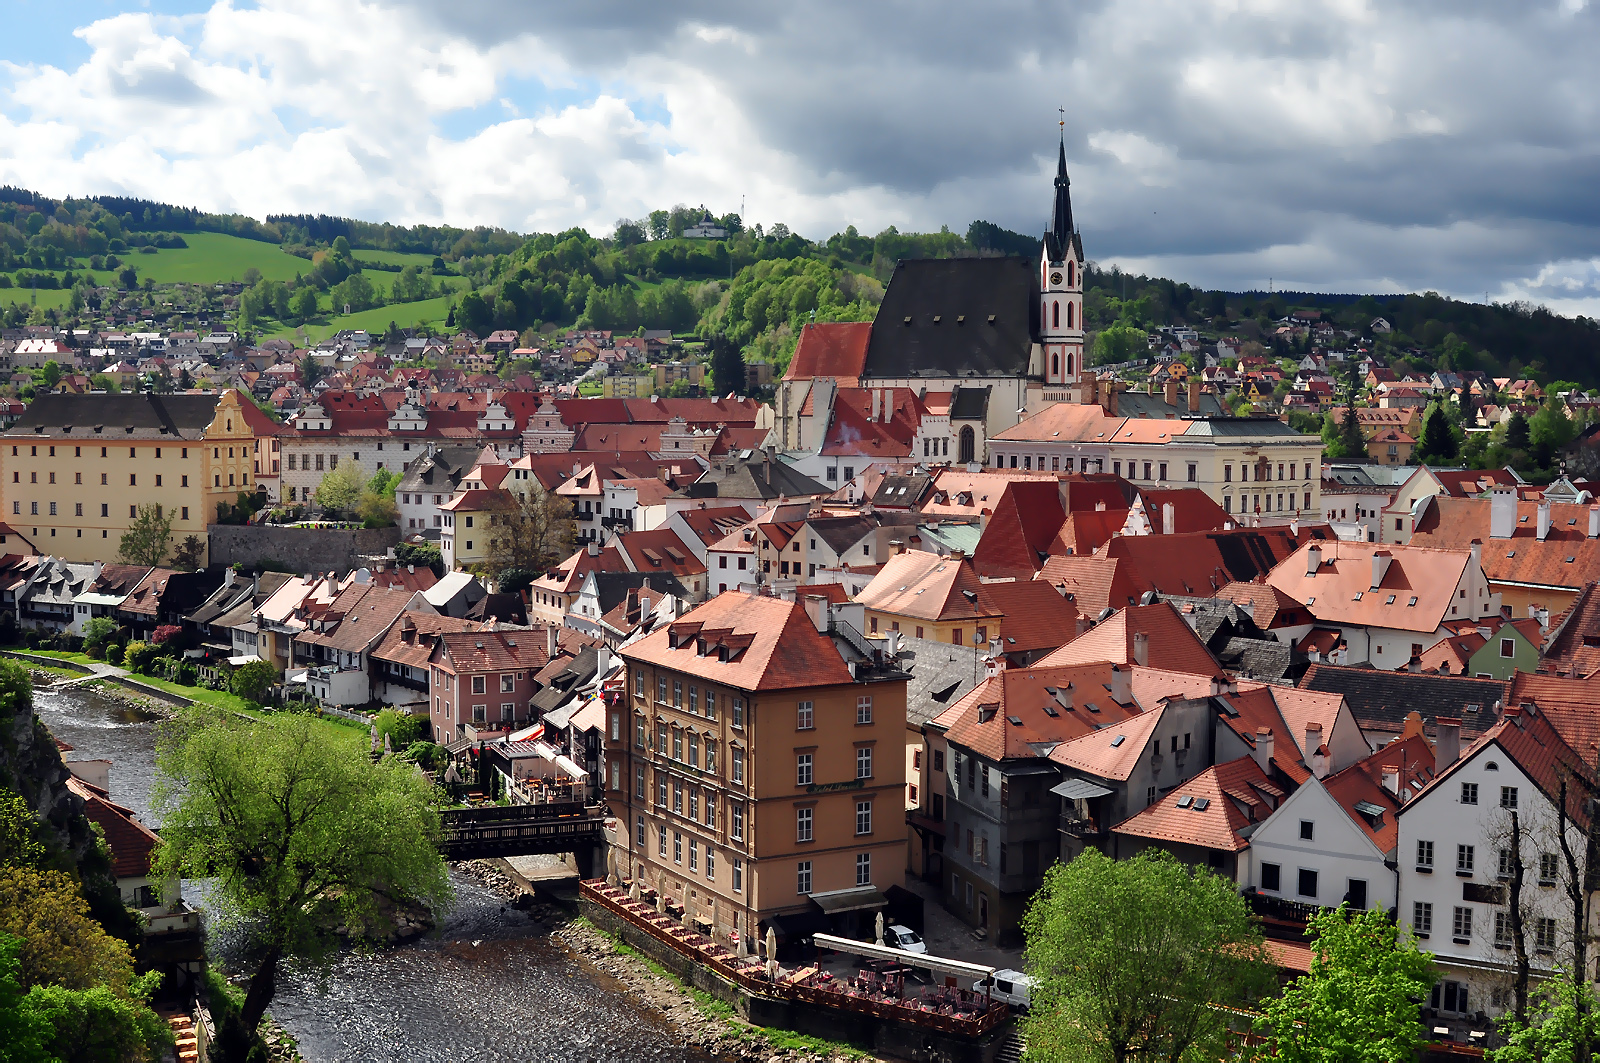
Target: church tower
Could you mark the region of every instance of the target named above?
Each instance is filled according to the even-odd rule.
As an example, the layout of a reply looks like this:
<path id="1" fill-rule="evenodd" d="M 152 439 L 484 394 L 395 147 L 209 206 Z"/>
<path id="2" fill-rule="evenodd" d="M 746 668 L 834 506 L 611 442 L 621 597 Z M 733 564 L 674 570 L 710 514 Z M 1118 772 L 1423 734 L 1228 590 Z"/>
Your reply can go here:
<path id="1" fill-rule="evenodd" d="M 1046 384 L 1077 385 L 1083 371 L 1084 346 L 1083 311 L 1083 256 L 1080 234 L 1074 229 L 1070 199 L 1070 182 L 1067 173 L 1063 134 L 1054 186 L 1054 203 L 1050 228 L 1043 235 L 1040 278 L 1041 288 L 1040 320 Z"/>

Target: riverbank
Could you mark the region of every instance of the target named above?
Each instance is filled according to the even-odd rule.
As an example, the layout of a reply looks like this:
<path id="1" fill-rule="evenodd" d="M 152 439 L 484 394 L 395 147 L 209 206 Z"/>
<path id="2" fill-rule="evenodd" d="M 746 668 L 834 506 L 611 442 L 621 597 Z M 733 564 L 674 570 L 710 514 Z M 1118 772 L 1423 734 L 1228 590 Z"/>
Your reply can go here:
<path id="1" fill-rule="evenodd" d="M 471 860 L 455 867 L 550 928 L 551 937 L 563 943 L 582 962 L 621 982 L 639 1003 L 662 1015 L 687 1047 L 704 1051 L 718 1058 L 749 1063 L 881 1063 L 876 1058 L 850 1046 L 790 1032 L 754 1026 L 743 1021 L 730 1005 L 683 984 L 662 968 L 568 909 L 530 894 L 492 862 Z"/>

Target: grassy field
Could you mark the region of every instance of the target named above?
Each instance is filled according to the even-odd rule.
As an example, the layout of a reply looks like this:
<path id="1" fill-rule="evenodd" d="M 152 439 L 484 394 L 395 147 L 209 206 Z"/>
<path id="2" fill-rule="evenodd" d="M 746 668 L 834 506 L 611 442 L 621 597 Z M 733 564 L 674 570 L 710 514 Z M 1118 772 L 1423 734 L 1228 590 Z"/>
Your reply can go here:
<path id="1" fill-rule="evenodd" d="M 324 324 L 311 323 L 305 326 L 306 335 L 313 342 L 330 336 L 342 329 L 364 329 L 370 332 L 383 332 L 391 321 L 402 327 L 431 324 L 437 329 L 442 329 L 449 310 L 449 299 L 444 296 L 434 299 L 388 305 L 361 312 L 333 317 Z M 263 339 L 274 336 L 297 340 L 298 330 L 289 326 L 283 326 L 276 331 L 262 336 Z"/>
<path id="2" fill-rule="evenodd" d="M 284 253 L 277 245 L 217 233 L 193 233 L 184 235 L 188 248 L 161 250 L 153 255 L 133 253 L 122 256 L 124 263 L 135 267 L 141 282 L 148 277 L 157 284 L 176 283 L 213 283 L 242 280 L 245 271 L 254 266 L 265 279 L 288 280 L 310 269 L 310 261 Z M 107 271 L 109 277 L 116 271 Z"/>
<path id="3" fill-rule="evenodd" d="M 407 265 L 427 266 L 432 264 L 434 255 L 422 253 L 410 253 L 356 248 L 352 250 L 352 254 L 357 260 L 397 265 L 403 267 Z"/>
<path id="4" fill-rule="evenodd" d="M 45 309 L 66 307 L 70 301 L 71 294 L 70 290 L 52 289 L 42 289 L 37 291 L 37 305 Z M 16 303 L 32 304 L 34 292 L 31 288 L 12 288 L 0 289 L 0 306 Z"/>

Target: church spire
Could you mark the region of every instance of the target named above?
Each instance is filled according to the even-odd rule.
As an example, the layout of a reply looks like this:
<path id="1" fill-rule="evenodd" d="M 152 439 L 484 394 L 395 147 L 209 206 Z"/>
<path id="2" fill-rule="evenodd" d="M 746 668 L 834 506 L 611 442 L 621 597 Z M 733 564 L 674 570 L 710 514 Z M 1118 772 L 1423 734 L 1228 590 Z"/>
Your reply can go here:
<path id="1" fill-rule="evenodd" d="M 1063 129 L 1058 160 L 1058 170 L 1054 182 L 1055 194 L 1050 231 L 1052 259 L 1059 260 L 1070 242 L 1073 230 L 1073 223 L 1070 196 L 1070 184 L 1066 164 Z"/>

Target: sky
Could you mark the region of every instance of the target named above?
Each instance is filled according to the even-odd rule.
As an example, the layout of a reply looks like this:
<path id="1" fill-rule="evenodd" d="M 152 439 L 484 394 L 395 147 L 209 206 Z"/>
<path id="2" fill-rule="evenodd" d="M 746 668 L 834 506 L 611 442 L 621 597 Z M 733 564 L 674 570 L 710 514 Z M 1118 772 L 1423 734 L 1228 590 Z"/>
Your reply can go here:
<path id="1" fill-rule="evenodd" d="M 1472 300 L 1522 299 L 1600 317 L 1600 39 L 1600 14 L 1588 0 L 1056 0 L 919 1 L 571 0 L 0 0 L 0 180 L 54 196 L 117 193 L 240 213 L 314 212 L 401 223 L 490 224 L 528 233 L 581 225 L 602 236 L 620 219 L 685 202 L 822 239 L 852 223 L 860 232 L 958 230 L 979 217 L 1032 235 L 1047 225 L 1058 136 L 1065 137 L 1077 223 L 1089 258 L 1206 287 L 1377 293 L 1433 290 Z"/>

